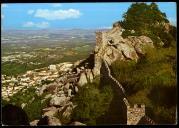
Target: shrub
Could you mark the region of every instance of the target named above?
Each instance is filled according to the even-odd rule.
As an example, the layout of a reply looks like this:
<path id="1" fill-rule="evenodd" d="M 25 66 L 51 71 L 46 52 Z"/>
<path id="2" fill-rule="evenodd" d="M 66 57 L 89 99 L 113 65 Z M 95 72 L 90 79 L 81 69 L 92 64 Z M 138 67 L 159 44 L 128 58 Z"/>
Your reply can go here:
<path id="1" fill-rule="evenodd" d="M 88 125 L 94 125 L 96 124 L 96 120 L 99 116 L 104 115 L 104 114 L 108 109 L 110 102 L 112 99 L 112 91 L 110 87 L 108 86 L 105 87 L 101 90 L 98 89 L 95 83 L 94 81 L 94 83 L 90 83 L 86 85 L 83 86 L 85 87 L 80 88 L 79 93 L 73 98 L 74 102 L 78 105 L 74 110 L 72 115 L 73 120 L 77 120 L 83 122 Z"/>
<path id="2" fill-rule="evenodd" d="M 162 41 L 164 43 L 164 47 L 170 47 L 174 45 L 176 41 L 176 27 L 170 25 L 169 33 L 165 31 L 166 29 L 164 25 L 167 23 L 169 23 L 169 21 L 166 16 L 166 14 L 161 12 L 159 9 L 157 4 L 153 3 L 149 4 L 149 5 L 145 3 L 133 3 L 129 8 L 123 15 L 124 20 L 120 21 L 121 26 L 126 30 L 122 33 L 122 35 L 125 39 L 128 36 L 135 36 L 144 35 L 150 37 L 154 43 L 155 46 L 159 47 L 163 46 L 161 44 Z M 130 30 L 135 30 L 135 33 L 131 33 Z"/>
<path id="3" fill-rule="evenodd" d="M 146 107 L 146 114 L 150 116 L 152 119 L 158 123 L 164 124 L 169 123 L 175 123 L 176 109 L 175 110 L 176 104 L 176 48 L 172 47 L 168 48 L 161 48 L 145 49 L 146 53 L 143 57 L 139 59 L 137 63 L 131 61 L 131 62 L 125 61 L 127 62 L 120 61 L 118 60 L 112 64 L 112 70 L 115 71 L 113 74 L 124 87 L 126 91 L 128 99 L 129 99 L 130 103 L 134 104 L 135 103 L 145 103 Z"/>
<path id="4" fill-rule="evenodd" d="M 131 30 L 127 30 L 126 28 L 126 30 L 122 32 L 122 37 L 125 38 L 128 36 L 140 36 L 142 34 L 138 31 L 137 31 L 133 33 L 131 33 Z"/>
<path id="5" fill-rule="evenodd" d="M 41 100 L 44 98 L 40 97 L 36 97 L 33 101 L 32 103 L 29 103 L 23 108 L 27 114 L 29 118 L 29 121 L 34 121 L 32 120 L 40 119 L 42 115 L 42 109 L 48 106 L 49 100 L 50 99 L 46 99 L 42 104 Z"/>
<path id="6" fill-rule="evenodd" d="M 8 101 L 8 103 L 21 107 L 22 102 L 23 103 L 26 103 L 26 106 L 23 108 L 27 114 L 30 121 L 32 121 L 36 119 L 39 119 L 41 117 L 42 113 L 42 109 L 46 107 L 48 105 L 49 99 L 48 99 L 42 103 L 41 102 L 42 99 L 44 99 L 44 96 L 45 94 L 41 96 L 38 96 L 35 92 L 36 89 L 33 87 L 28 88 L 25 92 L 20 91 L 12 96 L 11 98 L 10 96 L 10 101 Z M 32 102 L 29 102 L 30 101 Z"/>

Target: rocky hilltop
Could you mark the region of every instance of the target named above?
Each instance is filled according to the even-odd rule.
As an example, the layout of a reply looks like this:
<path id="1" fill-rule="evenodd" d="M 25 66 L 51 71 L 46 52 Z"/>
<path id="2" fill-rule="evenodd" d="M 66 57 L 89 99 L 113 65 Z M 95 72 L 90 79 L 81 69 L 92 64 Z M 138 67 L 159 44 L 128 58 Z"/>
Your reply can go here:
<path id="1" fill-rule="evenodd" d="M 102 64 L 102 60 L 106 61 L 110 65 L 116 60 L 127 61 L 132 60 L 137 61 L 140 56 L 145 54 L 145 47 L 154 47 L 152 40 L 148 37 L 144 36 L 129 36 L 126 38 L 121 37 L 124 30 L 119 23 L 114 23 L 112 29 L 105 31 L 100 31 L 96 32 L 96 44 L 94 52 L 90 54 L 88 58 L 78 61 L 73 64 L 69 66 L 64 64 L 61 66 L 63 73 L 53 82 L 49 84 L 45 84 L 37 90 L 38 95 L 42 95 L 45 93 L 49 93 L 45 97 L 45 99 L 50 98 L 49 107 L 43 109 L 42 119 L 36 120 L 31 122 L 31 125 L 36 125 L 41 123 L 45 118 L 48 125 L 65 125 L 69 124 L 76 125 L 86 125 L 79 122 L 71 122 L 70 118 L 73 110 L 76 107 L 71 100 L 78 91 L 79 87 L 84 85 L 89 82 L 92 82 L 95 77 L 100 75 L 100 71 Z M 55 117 L 56 112 L 61 115 L 60 120 Z M 135 32 L 134 30 L 130 32 Z"/>
<path id="2" fill-rule="evenodd" d="M 137 61 L 139 57 L 145 53 L 144 47 L 146 46 L 149 47 L 154 47 L 153 42 L 149 37 L 143 36 L 128 36 L 127 38 L 123 38 L 122 35 L 122 33 L 124 30 L 120 25 L 118 22 L 113 24 L 113 28 L 111 30 L 107 31 L 102 31 L 96 32 L 96 45 L 94 53 L 95 59 L 95 65 L 94 67 L 96 74 L 100 74 L 99 71 L 101 63 L 101 58 L 102 58 L 107 61 L 110 66 L 114 61 L 118 59 L 122 61 L 129 60 L 133 60 Z M 136 31 L 132 30 L 131 33 L 135 32 Z"/>

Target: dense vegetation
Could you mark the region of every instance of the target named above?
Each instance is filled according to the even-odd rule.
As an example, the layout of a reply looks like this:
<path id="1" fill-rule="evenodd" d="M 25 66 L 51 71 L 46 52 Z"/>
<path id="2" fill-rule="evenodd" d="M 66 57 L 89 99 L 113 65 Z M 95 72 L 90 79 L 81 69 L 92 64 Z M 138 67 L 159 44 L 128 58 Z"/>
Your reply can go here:
<path id="1" fill-rule="evenodd" d="M 3 100 L 2 104 L 3 106 L 7 104 L 11 104 L 21 107 L 22 104 L 26 104 L 24 108 L 23 109 L 26 113 L 28 115 L 29 121 L 34 121 L 32 120 L 40 119 L 42 115 L 42 109 L 46 107 L 47 107 L 49 100 L 50 99 L 47 99 L 42 102 L 42 101 L 44 98 L 45 94 L 41 96 L 39 96 L 35 93 L 36 89 L 33 87 L 28 88 L 26 91 L 20 91 L 12 96 L 9 101 L 7 101 Z"/>
<path id="2" fill-rule="evenodd" d="M 73 98 L 74 103 L 78 105 L 74 110 L 73 115 L 73 120 L 77 120 L 82 122 L 88 125 L 96 125 L 96 119 L 101 116 L 105 114 L 106 110 L 107 111 L 113 95 L 112 90 L 110 86 L 106 85 L 101 89 L 99 89 L 99 81 L 97 78 L 93 83 L 89 83 L 80 88 L 79 93 Z"/>
<path id="3" fill-rule="evenodd" d="M 168 47 L 171 45 L 175 45 L 176 37 L 176 27 L 169 25 L 169 22 L 166 16 L 166 14 L 161 12 L 158 7 L 157 4 L 153 3 L 149 4 L 143 3 L 135 3 L 131 5 L 131 6 L 128 10 L 123 16 L 124 20 L 120 22 L 122 26 L 125 30 L 122 35 L 124 37 L 131 36 L 129 35 L 137 36 L 144 35 L 149 37 L 153 40 L 156 47 L 162 47 L 160 46 Z M 134 30 L 133 34 L 132 32 L 131 34 L 131 30 Z"/>
<path id="4" fill-rule="evenodd" d="M 173 123 L 175 123 L 176 109 L 176 48 L 164 48 L 160 49 L 148 49 L 147 54 L 136 63 L 132 61 L 126 62 L 116 61 L 116 62 L 112 64 L 112 68 L 114 75 L 121 83 L 125 88 L 129 100 L 132 104 L 137 103 L 145 103 L 146 107 L 146 114 L 150 116 L 153 120 L 160 124 Z"/>
<path id="5" fill-rule="evenodd" d="M 129 100 L 131 104 L 138 103 L 145 103 L 146 107 L 146 114 L 159 124 L 168 124 L 176 122 L 176 27 L 168 24 L 169 21 L 167 19 L 166 14 L 161 12 L 158 7 L 155 3 L 148 4 L 144 3 L 134 3 L 123 16 L 124 20 L 120 22 L 125 30 L 122 35 L 123 37 L 132 36 L 136 36 L 145 35 L 149 37 L 153 40 L 155 46 L 154 50 L 150 48 L 146 49 L 146 55 L 140 58 L 138 62 L 129 61 L 125 62 L 117 61 L 112 64 L 113 75 L 120 81 L 125 88 Z M 136 32 L 131 32 L 132 29 Z M 167 28 L 167 24 L 169 27 Z"/>

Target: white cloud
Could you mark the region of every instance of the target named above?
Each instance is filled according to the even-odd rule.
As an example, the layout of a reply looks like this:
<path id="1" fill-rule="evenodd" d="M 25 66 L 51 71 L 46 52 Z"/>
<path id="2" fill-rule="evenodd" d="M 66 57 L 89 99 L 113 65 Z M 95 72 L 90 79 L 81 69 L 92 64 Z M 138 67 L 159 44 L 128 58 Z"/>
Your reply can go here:
<path id="1" fill-rule="evenodd" d="M 32 14 L 36 11 L 32 10 L 28 10 L 27 14 L 31 15 Z"/>
<path id="2" fill-rule="evenodd" d="M 63 4 L 55 3 L 57 4 L 52 4 L 52 7 L 61 7 L 62 5 Z"/>
<path id="3" fill-rule="evenodd" d="M 75 9 L 62 10 L 62 9 L 57 10 L 41 9 L 37 9 L 34 16 L 36 17 L 43 18 L 47 20 L 61 20 L 74 18 L 78 18 L 82 15 L 80 11 Z"/>
<path id="4" fill-rule="evenodd" d="M 49 23 L 47 22 L 42 21 L 44 22 L 35 23 L 30 21 L 28 22 L 27 22 L 22 26 L 25 27 L 29 27 L 33 28 L 31 27 L 41 28 L 45 28 L 49 27 Z"/>
<path id="5" fill-rule="evenodd" d="M 1 4 L 1 7 L 4 8 L 8 7 L 8 5 L 6 4 Z"/>

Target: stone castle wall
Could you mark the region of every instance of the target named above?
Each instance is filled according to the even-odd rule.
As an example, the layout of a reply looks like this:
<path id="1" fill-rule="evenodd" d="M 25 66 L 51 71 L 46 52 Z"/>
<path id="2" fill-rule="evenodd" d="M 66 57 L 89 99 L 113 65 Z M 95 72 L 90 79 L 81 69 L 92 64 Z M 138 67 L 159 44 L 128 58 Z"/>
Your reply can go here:
<path id="1" fill-rule="evenodd" d="M 109 67 L 107 61 L 103 60 L 102 59 L 101 72 L 100 70 L 101 74 L 101 77 L 106 81 L 109 83 L 105 83 L 103 84 L 108 84 L 110 83 L 114 88 L 114 91 L 118 91 L 116 92 L 121 94 L 119 94 L 120 97 L 118 98 L 122 99 L 125 104 L 127 109 L 126 113 L 127 119 L 126 124 L 129 125 L 134 125 L 138 124 L 138 123 L 143 116 L 145 116 L 145 106 L 143 103 L 142 105 L 134 104 L 134 106 L 130 106 L 130 105 L 127 99 L 124 88 L 123 87 L 111 74 L 110 68 Z"/>
<path id="2" fill-rule="evenodd" d="M 120 82 L 115 79 L 111 74 L 111 71 L 109 67 L 112 63 L 118 59 L 122 61 L 134 60 L 137 61 L 139 57 L 139 55 L 144 55 L 146 51 L 143 51 L 143 47 L 146 46 L 154 48 L 152 40 L 148 37 L 144 36 L 128 36 L 127 38 L 123 38 L 121 33 L 125 30 L 121 27 L 119 22 L 117 22 L 113 24 L 113 28 L 107 31 L 100 31 L 96 32 L 96 44 L 94 58 L 94 71 L 96 75 L 100 75 L 100 82 L 102 86 L 105 85 L 110 84 L 113 88 L 113 90 L 117 93 L 119 98 L 122 103 L 126 103 L 124 105 L 126 109 L 126 113 L 127 119 L 126 123 L 129 125 L 135 125 L 139 122 L 141 118 L 145 116 L 145 105 L 139 105 L 135 104 L 134 106 L 130 106 L 127 100 L 124 88 L 123 87 L 120 83 Z"/>
<path id="3" fill-rule="evenodd" d="M 145 105 L 143 105 L 143 104 L 139 106 L 138 104 L 134 104 L 134 106 L 133 107 L 129 106 L 127 106 L 127 125 L 137 125 L 140 120 L 144 115 L 145 117 Z"/>

